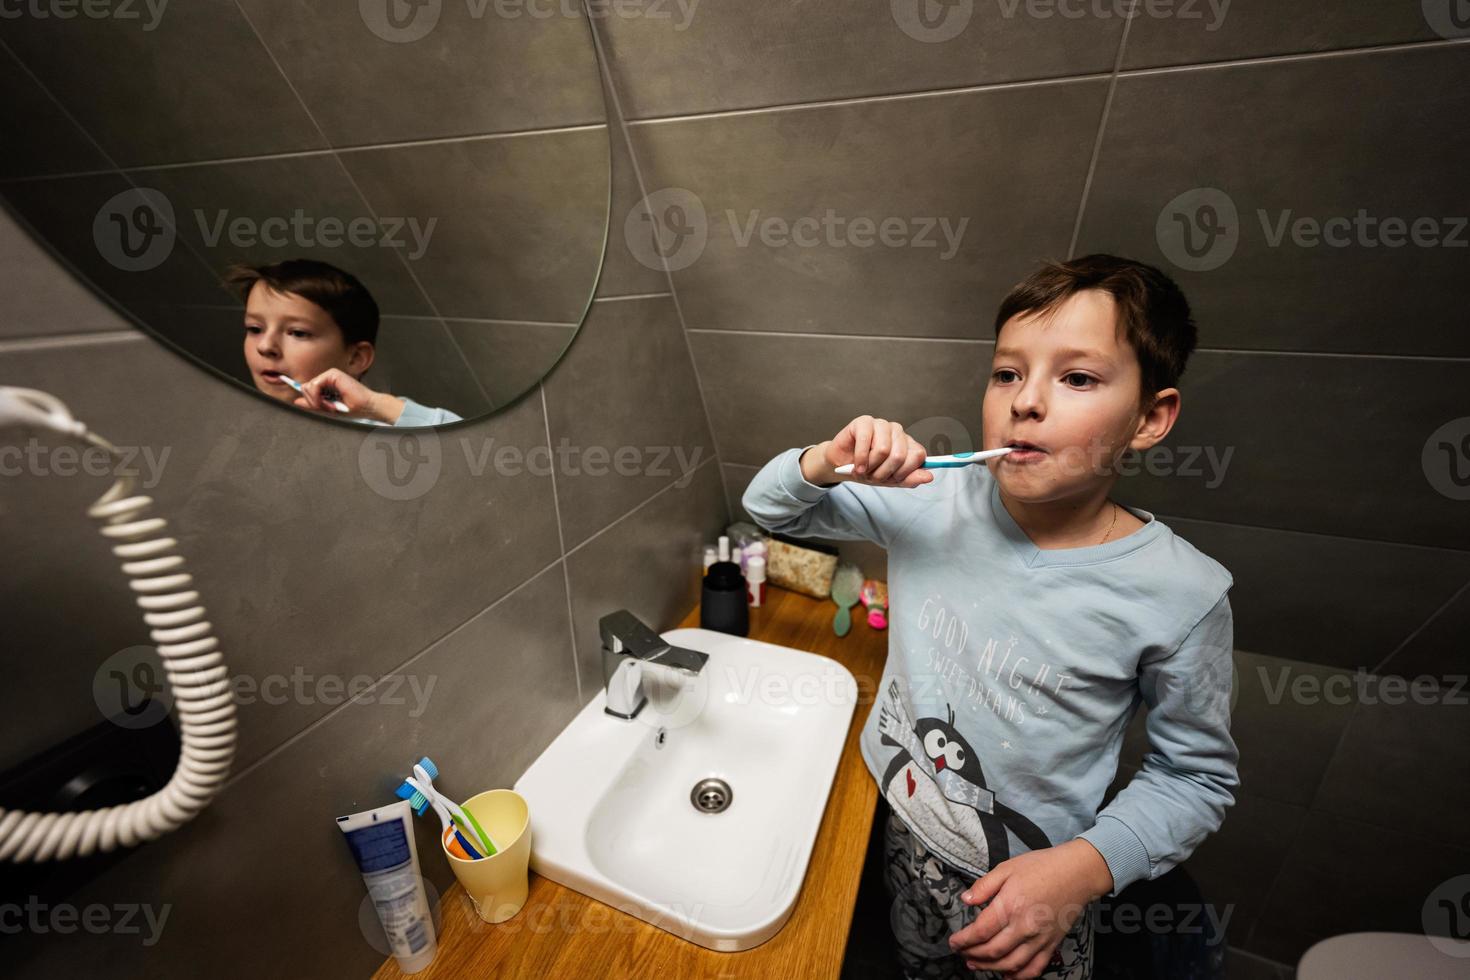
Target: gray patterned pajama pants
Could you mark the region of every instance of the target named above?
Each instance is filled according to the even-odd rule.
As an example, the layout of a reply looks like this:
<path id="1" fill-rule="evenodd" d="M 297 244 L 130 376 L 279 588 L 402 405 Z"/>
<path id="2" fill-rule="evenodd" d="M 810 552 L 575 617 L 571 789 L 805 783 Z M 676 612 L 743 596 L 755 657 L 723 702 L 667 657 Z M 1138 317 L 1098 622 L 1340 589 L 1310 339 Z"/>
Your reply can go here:
<path id="1" fill-rule="evenodd" d="M 974 883 L 974 876 L 951 866 L 928 851 L 897 814 L 890 810 L 884 833 L 885 881 L 892 903 L 890 915 L 900 963 L 908 980 L 1000 980 L 1001 975 L 992 971 L 967 968 L 963 956 L 950 951 L 948 937 L 974 921 L 982 907 L 966 905 L 959 896 Z M 1072 927 L 1041 976 L 1046 980 L 1091 980 L 1093 969 L 1093 910 L 1089 909 Z"/>

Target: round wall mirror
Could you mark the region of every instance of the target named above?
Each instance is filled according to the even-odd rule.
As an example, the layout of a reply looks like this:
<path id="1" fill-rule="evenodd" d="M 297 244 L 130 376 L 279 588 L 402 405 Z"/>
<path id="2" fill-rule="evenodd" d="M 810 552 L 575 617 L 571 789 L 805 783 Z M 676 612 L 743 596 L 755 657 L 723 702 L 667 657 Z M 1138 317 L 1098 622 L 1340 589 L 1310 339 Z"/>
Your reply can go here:
<path id="1" fill-rule="evenodd" d="M 477 418 L 508 405 L 534 386 L 560 359 L 584 319 L 596 286 L 606 241 L 610 187 L 609 143 L 600 72 L 589 23 L 580 4 L 535 5 L 408 3 L 398 0 L 311 4 L 247 0 L 192 0 L 187 4 L 139 4 L 133 16 L 26 17 L 6 22 L 0 72 L 10 102 L 0 193 L 11 212 L 83 279 L 151 334 L 219 377 L 289 407 L 346 423 L 415 426 Z"/>

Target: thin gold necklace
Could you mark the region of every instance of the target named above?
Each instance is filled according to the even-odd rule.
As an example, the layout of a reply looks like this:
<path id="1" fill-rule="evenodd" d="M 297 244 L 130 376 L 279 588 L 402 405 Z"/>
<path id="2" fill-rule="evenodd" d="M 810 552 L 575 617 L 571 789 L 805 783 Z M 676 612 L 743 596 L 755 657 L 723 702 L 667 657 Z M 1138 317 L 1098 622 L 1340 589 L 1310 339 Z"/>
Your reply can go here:
<path id="1" fill-rule="evenodd" d="M 1117 517 L 1118 506 L 1113 502 L 1113 517 L 1108 530 L 1103 539 L 1098 543 L 1100 544 L 1105 543 L 1110 536 L 1115 526 Z"/>

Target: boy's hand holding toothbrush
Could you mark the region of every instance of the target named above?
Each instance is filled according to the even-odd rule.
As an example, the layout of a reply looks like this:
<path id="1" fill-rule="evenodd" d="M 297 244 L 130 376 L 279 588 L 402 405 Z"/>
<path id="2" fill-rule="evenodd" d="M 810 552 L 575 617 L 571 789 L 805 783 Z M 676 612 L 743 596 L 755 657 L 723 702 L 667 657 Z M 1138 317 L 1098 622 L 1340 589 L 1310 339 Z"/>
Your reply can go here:
<path id="1" fill-rule="evenodd" d="M 390 424 L 395 423 L 405 407 L 403 401 L 389 394 L 375 391 L 339 368 L 330 368 L 308 381 L 301 383 L 294 404 L 299 407 L 331 415 L 344 410 L 337 405 L 345 407 L 346 413 Z"/>
<path id="2" fill-rule="evenodd" d="M 933 481 L 935 475 L 922 467 L 927 455 L 922 444 L 907 434 L 900 423 L 863 415 L 854 419 L 831 439 L 809 449 L 801 459 L 802 474 L 810 482 L 821 485 L 846 480 L 880 486 L 913 488 Z M 839 474 L 836 468 L 846 464 L 854 464 L 851 474 Z"/>
<path id="3" fill-rule="evenodd" d="M 810 448 L 801 456 L 800 465 L 804 477 L 811 483 L 830 486 L 842 479 L 883 487 L 913 488 L 934 481 L 933 469 L 963 467 L 1012 452 L 1010 447 L 929 457 L 922 444 L 906 433 L 900 423 L 863 415 L 853 420 L 832 439 Z"/>

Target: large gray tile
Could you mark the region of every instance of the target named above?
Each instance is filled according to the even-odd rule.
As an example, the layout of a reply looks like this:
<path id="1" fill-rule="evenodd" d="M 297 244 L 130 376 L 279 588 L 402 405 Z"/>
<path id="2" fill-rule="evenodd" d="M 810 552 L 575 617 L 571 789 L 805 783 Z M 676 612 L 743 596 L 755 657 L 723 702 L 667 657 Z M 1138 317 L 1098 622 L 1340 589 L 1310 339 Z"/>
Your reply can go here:
<path id="1" fill-rule="evenodd" d="M 193 0 L 187 3 L 93 5 L 112 12 L 131 11 L 133 17 L 115 16 L 23 16 L 7 20 L 5 42 L 117 163 L 123 166 L 189 161 L 317 148 L 323 145 L 318 131 L 233 0 Z"/>
<path id="2" fill-rule="evenodd" d="M 1087 80 L 633 125 L 631 132 L 687 325 L 694 328 L 927 336 L 985 337 L 1002 296 L 1043 259 L 1066 255 L 1107 87 L 1104 80 Z M 612 233 L 648 235 L 649 221 L 626 221 Z"/>
<path id="3" fill-rule="evenodd" d="M 447 325 L 471 370 L 493 405 L 502 406 L 510 403 L 525 393 L 551 372 L 579 331 L 574 324 L 514 323 L 499 321 L 478 321 L 450 320 Z"/>
<path id="4" fill-rule="evenodd" d="M 980 407 L 993 345 L 987 343 L 844 337 L 821 338 L 773 335 L 691 332 L 690 338 L 723 462 L 760 466 L 782 450 L 828 440 L 856 416 L 866 414 L 899 421 L 916 432 L 958 431 L 967 434 L 975 448 L 981 445 Z M 923 379 L 894 384 L 894 379 Z M 970 448 L 956 445 L 948 452 Z"/>
<path id="5" fill-rule="evenodd" d="M 202 307 L 171 304 L 156 305 L 128 310 L 149 333 L 166 345 L 183 353 L 208 370 L 239 385 L 247 390 L 254 390 L 254 383 L 244 357 L 243 309 L 224 307 Z"/>
<path id="6" fill-rule="evenodd" d="M 1421 630 L 1411 636 L 1377 671 L 1381 674 L 1408 677 L 1432 676 L 1442 678 L 1463 677 L 1470 672 L 1470 656 L 1467 652 L 1465 638 L 1470 632 L 1470 582 L 1466 584 L 1451 602 L 1424 623 Z"/>
<path id="7" fill-rule="evenodd" d="M 1410 685 L 1401 677 L 1369 678 L 1362 691 L 1352 691 L 1357 708 L 1326 773 L 1313 806 L 1316 810 L 1422 837 L 1470 851 L 1470 828 L 1463 817 L 1470 805 L 1470 784 L 1462 775 L 1470 769 L 1470 691 L 1463 682 L 1463 671 L 1458 682 Z"/>
<path id="8" fill-rule="evenodd" d="M 1470 553 L 1449 550 L 1164 516 L 1174 531 L 1230 569 L 1235 581 L 1232 596 L 1237 646 L 1275 657 L 1345 668 L 1373 670 L 1470 577 Z M 1450 634 L 1423 637 L 1420 648 L 1444 653 L 1463 648 Z"/>
<path id="9" fill-rule="evenodd" d="M 451 259 L 441 251 L 437 233 L 428 229 L 429 214 L 418 211 L 377 210 L 380 225 L 338 161 L 330 153 L 143 171 L 131 175 L 140 185 L 157 189 L 169 199 L 177 222 L 180 245 L 198 255 L 217 279 L 232 263 L 269 263 L 297 257 L 328 262 L 357 276 L 370 291 L 384 315 L 424 315 L 432 309 L 402 260 L 406 256 L 415 270 Z M 416 238 L 407 220 L 417 221 L 422 233 Z M 404 222 L 396 230 L 389 218 Z"/>
<path id="10" fill-rule="evenodd" d="M 0 133 L 5 134 L 6 153 L 0 157 L 0 179 L 39 174 L 74 172 L 108 168 L 106 158 L 4 46 L 0 43 L 0 90 L 7 94 L 0 106 Z"/>
<path id="11" fill-rule="evenodd" d="M 531 469 L 509 474 L 481 472 L 450 437 L 418 432 L 398 438 L 264 403 L 264 399 L 226 384 L 154 344 L 142 342 L 15 351 L 4 354 L 5 374 L 57 395 L 114 443 L 169 450 L 153 495 L 186 556 L 234 674 L 256 680 L 297 672 L 382 675 L 556 558 L 558 541 L 550 478 Z M 242 766 L 326 713 L 322 704 L 256 702 L 242 707 L 239 762 Z M 546 451 L 545 425 L 539 400 L 527 400 L 509 412 L 459 430 L 457 434 Z M 99 656 L 140 642 L 135 611 L 86 627 L 107 639 L 85 660 L 95 668 Z M 48 553 L 44 527 L 84 521 L 78 509 L 58 507 L 32 519 L 41 536 L 17 563 Z M 84 561 L 57 582 L 87 577 L 122 594 L 126 590 L 109 558 L 103 571 Z M 6 633 L 25 648 L 46 644 L 57 626 L 38 612 L 25 632 Z M 31 701 L 21 718 L 51 711 L 44 701 Z"/>
<path id="12" fill-rule="evenodd" d="M 689 470 L 715 455 L 686 341 L 670 297 L 598 301 L 569 351 L 544 383 L 552 446 L 566 460 L 557 464 L 557 489 L 566 548 L 572 548 L 674 480 L 687 483 Z"/>
<path id="13" fill-rule="evenodd" d="M 672 485 L 629 516 L 569 553 L 566 559 L 572 599 L 571 605 L 583 703 L 592 698 L 602 684 L 598 621 L 602 616 L 626 608 L 657 632 L 672 629 L 700 600 L 703 546 L 714 541 L 729 522 L 717 464 L 713 460 L 698 469 L 686 486 Z"/>
<path id="14" fill-rule="evenodd" d="M 128 313 L 162 304 L 217 305 L 230 299 L 218 285 L 218 273 L 191 251 L 186 237 L 181 242 L 177 212 L 170 220 L 171 201 L 142 195 L 154 190 L 115 173 L 81 177 L 44 179 L 0 184 L 0 192 L 8 205 L 63 264 L 97 292 Z"/>
<path id="15" fill-rule="evenodd" d="M 609 191 L 609 149 L 605 126 L 588 129 L 382 148 L 344 153 L 340 157 L 379 216 L 417 216 L 422 226 L 435 219 L 427 252 L 410 263 L 443 317 L 579 322 L 594 291 L 603 247 Z"/>
<path id="16" fill-rule="evenodd" d="M 1239 693 L 1232 713 L 1231 732 L 1240 753 L 1238 768 L 1242 790 L 1257 798 L 1305 807 L 1312 803 L 1354 709 L 1351 701 L 1341 697 L 1353 675 L 1312 664 L 1237 650 L 1235 654 L 1236 679 Z"/>
<path id="17" fill-rule="evenodd" d="M 1463 503 L 1439 491 L 1424 467 L 1425 444 L 1444 423 L 1466 415 L 1461 386 L 1462 365 L 1450 360 L 1353 357 L 1294 357 L 1263 353 L 1197 352 L 1183 378 L 1184 410 L 1157 459 L 1166 475 L 1154 475 L 1141 467 L 1118 484 L 1118 491 L 1134 504 L 1160 514 L 1448 549 L 1470 550 L 1470 525 Z M 1464 576 L 1456 574 L 1459 558 L 1442 553 L 1413 568 L 1413 559 L 1389 561 L 1397 593 L 1414 582 L 1435 583 L 1442 574 L 1449 578 L 1432 589 L 1445 599 Z"/>
<path id="18" fill-rule="evenodd" d="M 921 3 L 914 0 L 867 4 L 819 0 L 800 4 L 739 5 L 695 2 L 641 5 L 644 16 L 612 16 L 598 19 L 629 118 L 800 103 L 835 98 L 892 94 L 1112 70 L 1123 26 L 1122 17 L 1063 17 L 1051 6 L 1050 16 L 1033 16 L 1027 3 Z"/>
<path id="19" fill-rule="evenodd" d="M 1237 700 L 1232 711 L 1231 734 L 1239 750 L 1238 773 L 1241 785 L 1235 790 L 1236 803 L 1227 810 L 1221 827 L 1188 859 L 1188 870 L 1196 877 L 1207 901 L 1215 903 L 1221 916 L 1225 904 L 1238 903 L 1228 932 L 1232 944 L 1243 943 L 1261 910 L 1264 898 L 1333 754 L 1353 707 L 1318 697 L 1310 700 L 1291 697 L 1292 683 L 1321 685 L 1337 671 L 1235 650 Z M 1149 750 L 1146 707 L 1137 712 L 1127 731 L 1121 753 L 1118 789 L 1127 784 Z"/>
<path id="20" fill-rule="evenodd" d="M 1295 964 L 1310 945 L 1321 938 L 1359 931 L 1392 931 L 1424 933 L 1423 908 L 1436 886 L 1470 867 L 1470 852 L 1417 838 L 1395 827 L 1377 826 L 1312 811 L 1307 816 L 1296 846 L 1289 851 L 1279 878 L 1246 949 L 1280 962 Z"/>
<path id="21" fill-rule="evenodd" d="M 1141 4 L 1127 39 L 1123 64 L 1125 68 L 1199 63 L 1227 59 L 1314 52 L 1438 38 L 1424 12 L 1434 4 L 1355 2 L 1326 0 L 1201 0 L 1197 3 Z"/>
<path id="22" fill-rule="evenodd" d="M 447 408 L 467 420 L 490 412 L 494 405 L 477 379 L 447 324 L 435 318 L 404 318 L 390 317 L 381 322 L 374 365 L 364 379 L 372 387 L 431 406 Z"/>
<path id="23" fill-rule="evenodd" d="M 1107 251 L 1150 261 L 1174 275 L 1193 303 L 1205 347 L 1465 355 L 1470 352 L 1470 334 L 1463 329 L 1463 270 L 1470 230 L 1466 228 L 1462 176 L 1455 162 L 1470 154 L 1470 131 L 1458 123 L 1470 112 L 1470 60 L 1460 46 L 1125 76 L 1118 81 L 1076 251 Z M 1390 228 L 1391 247 L 1382 243 L 1379 222 L 1393 218 L 1408 232 L 1421 217 L 1432 222 L 1420 230 L 1420 242 L 1460 242 L 1458 246 L 1422 245 Z M 1297 237 L 1289 226 L 1301 220 L 1334 224 L 1325 235 Z M 1182 198 L 1201 187 L 1220 191 L 1223 198 Z M 1180 234 L 1187 226 L 1199 258 L 1191 259 Z M 1372 98 L 1344 100 L 1348 91 L 1372 93 Z"/>
<path id="24" fill-rule="evenodd" d="M 162 978 L 195 978 L 205 962 L 214 977 L 369 975 L 386 957 L 365 940 L 357 921 L 364 885 L 333 822 L 336 816 L 393 802 L 393 790 L 412 763 L 427 754 L 441 767 L 443 791 L 460 800 L 486 789 L 509 787 L 578 709 L 563 573 L 558 563 L 478 615 L 357 701 L 347 704 L 307 735 L 238 780 L 192 824 L 140 850 L 75 898 L 77 904 L 139 902 L 171 906 L 158 944 L 142 949 L 137 936 L 75 934 L 26 937 L 25 977 L 80 975 Z M 441 895 L 454 880 L 436 841 L 437 820 L 431 815 L 414 823 L 421 870 Z M 242 908 L 272 909 L 249 929 L 238 928 Z M 440 909 L 442 917 L 464 914 L 452 903 Z M 222 883 L 228 883 L 229 900 L 220 900 Z"/>
<path id="25" fill-rule="evenodd" d="M 285 4 L 264 0 L 243 0 L 242 6 L 334 146 L 359 145 L 436 137 L 471 135 L 603 122 L 604 112 L 594 46 L 579 4 L 436 3 L 413 6 L 411 22 L 401 31 L 389 27 L 383 14 L 388 4 Z"/>
<path id="26" fill-rule="evenodd" d="M 1263 910 L 1267 894 L 1293 845 L 1308 810 L 1304 808 L 1237 792 L 1235 803 L 1227 810 L 1220 828 L 1203 842 L 1183 864 L 1198 886 L 1205 902 L 1213 911 L 1214 921 L 1222 923 L 1228 943 L 1242 945 Z"/>
<path id="27" fill-rule="evenodd" d="M 886 549 L 876 543 L 864 540 L 833 540 L 814 538 L 806 540 L 836 548 L 841 559 L 855 564 L 863 571 L 864 577 L 887 582 L 888 576 L 888 557 Z M 726 496 L 732 508 L 732 521 L 755 522 L 742 504 L 743 493 L 760 467 L 737 464 L 722 464 Z"/>
<path id="28" fill-rule="evenodd" d="M 4 272 L 0 292 L 0 337 L 11 338 L 43 335 L 68 334 L 127 329 L 128 325 L 106 303 L 59 265 L 42 243 L 32 238 L 28 230 L 0 207 L 0 266 Z"/>
<path id="29" fill-rule="evenodd" d="M 0 503 L 0 550 L 9 560 L 9 570 L 0 580 L 0 603 L 7 612 L 0 648 L 5 661 L 6 683 L 0 686 L 0 710 L 8 720 L 0 760 L 1 772 L 104 720 L 93 694 L 100 668 L 114 653 L 148 641 L 148 634 L 110 550 L 85 511 L 107 488 L 110 481 L 81 472 L 82 457 L 53 454 L 50 447 L 67 444 L 46 433 L 6 428 L 2 496 Z M 78 364 L 101 367 L 107 357 L 123 366 L 141 359 L 161 359 L 169 356 L 149 349 L 152 342 L 140 336 L 93 346 L 96 353 L 78 358 Z M 50 377 L 32 375 L 35 357 L 8 351 L 0 354 L 0 377 L 10 382 L 47 390 Z M 167 439 L 158 433 L 131 440 L 142 484 L 150 485 L 151 461 L 167 460 Z M 119 442 L 105 415 L 82 416 Z M 17 456 L 12 450 L 31 451 Z"/>

